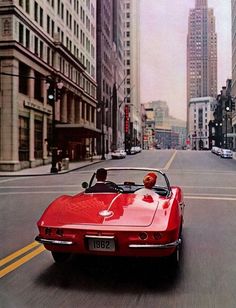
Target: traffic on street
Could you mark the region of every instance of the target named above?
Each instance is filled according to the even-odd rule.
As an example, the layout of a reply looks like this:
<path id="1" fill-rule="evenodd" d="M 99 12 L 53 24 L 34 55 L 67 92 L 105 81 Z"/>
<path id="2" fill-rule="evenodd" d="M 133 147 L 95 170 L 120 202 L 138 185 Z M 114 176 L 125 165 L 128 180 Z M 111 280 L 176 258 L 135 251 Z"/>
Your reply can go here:
<path id="1" fill-rule="evenodd" d="M 168 150 L 143 150 L 135 155 L 127 155 L 125 159 L 108 159 L 57 175 L 43 176 L 0 177 L 1 213 L 0 219 L 1 243 L 0 258 L 0 270 L 1 284 L 0 289 L 1 307 L 99 307 L 234 307 L 236 300 L 235 290 L 236 286 L 234 266 L 236 255 L 235 247 L 236 217 L 236 159 L 222 159 L 208 151 Z M 61 195 L 74 195 L 83 190 L 82 182 L 89 181 L 91 173 L 102 167 L 145 167 L 159 169 L 166 173 L 172 185 L 181 187 L 184 195 L 185 207 L 183 230 L 183 241 L 180 264 L 176 271 L 169 270 L 164 259 L 155 258 L 129 257 L 75 256 L 63 264 L 55 264 L 49 252 L 45 250 L 44 246 L 34 240 L 38 233 L 37 222 L 43 212 L 51 202 Z"/>

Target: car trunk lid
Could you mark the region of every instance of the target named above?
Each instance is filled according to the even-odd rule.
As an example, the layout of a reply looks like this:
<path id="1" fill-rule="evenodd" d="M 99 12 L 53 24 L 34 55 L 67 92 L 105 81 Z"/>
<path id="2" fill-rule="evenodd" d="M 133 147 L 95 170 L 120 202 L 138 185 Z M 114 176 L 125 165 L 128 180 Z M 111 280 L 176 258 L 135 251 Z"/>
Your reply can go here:
<path id="1" fill-rule="evenodd" d="M 59 223 L 64 225 L 71 224 L 94 224 L 112 226 L 140 226 L 145 227 L 150 225 L 157 210 L 159 202 L 159 198 L 157 194 L 154 198 L 150 196 L 141 196 L 133 194 L 112 194 L 97 193 L 95 194 L 83 194 L 73 197 L 62 203 L 60 207 L 61 209 L 60 213 L 58 217 Z"/>

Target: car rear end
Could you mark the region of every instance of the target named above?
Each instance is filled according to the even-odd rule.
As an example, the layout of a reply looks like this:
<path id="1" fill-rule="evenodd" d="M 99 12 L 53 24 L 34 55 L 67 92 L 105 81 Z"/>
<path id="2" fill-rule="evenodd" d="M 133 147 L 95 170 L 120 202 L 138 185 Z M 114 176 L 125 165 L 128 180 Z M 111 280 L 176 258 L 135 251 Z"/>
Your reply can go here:
<path id="1" fill-rule="evenodd" d="M 92 193 L 91 196 L 82 195 L 77 198 L 71 198 L 64 201 L 59 212 L 60 203 L 55 205 L 39 220 L 38 224 L 39 234 L 35 239 L 45 245 L 45 248 L 54 252 L 122 256 L 166 256 L 171 254 L 181 242 L 179 238 L 179 234 L 181 226 L 181 214 L 173 193 L 171 199 L 157 196 L 151 203 L 141 196 L 133 194 L 110 194 L 108 195 L 100 194 L 95 197 Z M 58 208 L 56 214 L 54 208 Z"/>
<path id="2" fill-rule="evenodd" d="M 221 157 L 224 158 L 233 158 L 233 152 L 231 150 L 227 149 L 222 149 L 221 153 Z"/>

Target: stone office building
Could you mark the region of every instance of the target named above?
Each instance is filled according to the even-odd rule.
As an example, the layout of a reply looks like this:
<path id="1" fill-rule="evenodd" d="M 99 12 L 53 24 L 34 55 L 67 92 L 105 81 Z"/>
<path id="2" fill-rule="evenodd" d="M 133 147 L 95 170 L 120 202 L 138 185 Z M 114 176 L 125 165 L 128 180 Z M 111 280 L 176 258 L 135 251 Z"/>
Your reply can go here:
<path id="1" fill-rule="evenodd" d="M 48 75 L 52 77 L 55 89 L 62 85 L 62 96 L 55 98 L 55 122 L 57 146 L 60 151 L 72 160 L 80 160 L 96 150 L 96 137 L 101 133 L 96 127 L 97 90 L 96 77 L 96 0 L 76 1 L 60 0 L 56 1 L 48 0 L 31 1 L 27 0 L 0 0 L 0 170 L 12 171 L 49 163 L 51 159 L 52 121 L 52 107 L 48 104 L 46 83 Z"/>

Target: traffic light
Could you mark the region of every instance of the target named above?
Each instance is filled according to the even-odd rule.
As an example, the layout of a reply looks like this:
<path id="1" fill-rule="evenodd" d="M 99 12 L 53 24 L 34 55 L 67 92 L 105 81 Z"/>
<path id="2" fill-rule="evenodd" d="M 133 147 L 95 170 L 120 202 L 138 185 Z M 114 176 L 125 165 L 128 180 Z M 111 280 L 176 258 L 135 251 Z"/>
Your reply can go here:
<path id="1" fill-rule="evenodd" d="M 225 100 L 225 110 L 226 112 L 230 111 L 230 106 L 231 100 L 229 99 L 228 98 L 226 102 Z"/>
<path id="2" fill-rule="evenodd" d="M 54 105 L 55 99 L 55 90 L 54 86 L 52 82 L 50 82 L 48 83 L 47 96 L 48 104 L 52 105 L 53 103 Z"/>
<path id="3" fill-rule="evenodd" d="M 233 100 L 231 100 L 231 111 L 235 111 L 236 110 L 235 107 L 235 101 Z"/>

